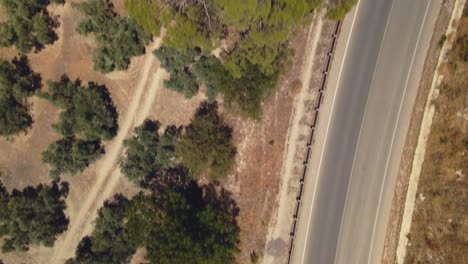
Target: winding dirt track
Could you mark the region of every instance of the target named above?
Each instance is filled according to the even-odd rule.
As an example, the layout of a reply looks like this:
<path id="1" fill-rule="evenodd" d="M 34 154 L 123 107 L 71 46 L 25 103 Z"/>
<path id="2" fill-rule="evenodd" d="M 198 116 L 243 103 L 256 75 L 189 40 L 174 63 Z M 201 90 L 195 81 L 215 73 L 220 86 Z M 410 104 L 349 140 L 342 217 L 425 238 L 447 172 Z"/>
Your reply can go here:
<path id="1" fill-rule="evenodd" d="M 118 167 L 118 162 L 121 156 L 123 148 L 123 141 L 133 129 L 136 126 L 143 122 L 150 112 L 158 91 L 161 87 L 163 78 L 166 74 L 164 70 L 158 67 L 155 72 L 151 71 L 155 66 L 157 61 L 151 51 L 158 47 L 160 43 L 159 39 L 147 48 L 148 51 L 144 58 L 142 67 L 140 68 L 141 76 L 136 91 L 130 102 L 129 107 L 124 118 L 121 122 L 119 132 L 112 142 L 106 148 L 106 153 L 98 163 L 96 173 L 97 180 L 90 188 L 88 193 L 83 194 L 83 198 L 82 205 L 77 216 L 71 220 L 70 226 L 63 239 L 55 245 L 54 251 L 50 263 L 62 263 L 73 255 L 78 244 L 82 237 L 91 233 L 93 226 L 93 222 L 97 214 L 97 210 L 101 207 L 104 201 L 112 196 L 121 177 L 120 171 Z"/>

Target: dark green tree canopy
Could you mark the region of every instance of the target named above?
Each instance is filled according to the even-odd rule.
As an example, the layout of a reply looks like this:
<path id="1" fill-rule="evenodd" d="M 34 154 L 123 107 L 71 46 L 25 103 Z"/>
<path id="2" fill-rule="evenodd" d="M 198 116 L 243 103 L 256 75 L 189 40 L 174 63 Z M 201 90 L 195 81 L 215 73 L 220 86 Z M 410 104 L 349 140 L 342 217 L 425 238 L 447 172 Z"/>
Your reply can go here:
<path id="1" fill-rule="evenodd" d="M 41 80 L 40 75 L 32 71 L 30 68 L 27 58 L 23 56 L 20 58 L 14 58 L 11 63 L 0 59 L 0 135 L 8 137 L 14 136 L 21 132 L 25 132 L 32 124 L 33 120 L 29 113 L 29 108 L 27 98 L 34 94 L 38 90 L 41 88 Z"/>
<path id="2" fill-rule="evenodd" d="M 50 16 L 47 10 L 47 6 L 51 3 L 64 3 L 66 0 L 0 0 L 0 4 L 7 16 L 7 21 L 3 23 L 0 23 L 0 46 L 3 47 L 15 46 L 21 53 L 28 53 L 33 49 L 37 52 L 43 49 L 47 44 L 51 44 L 56 41 L 58 37 L 54 30 L 59 26 L 56 18 Z"/>
<path id="3" fill-rule="evenodd" d="M 211 50 L 215 43 L 217 43 L 225 30 L 225 25 L 223 25 L 217 16 L 216 11 L 217 11 L 209 1 L 187 1 L 183 2 L 173 1 L 169 1 L 170 9 L 166 9 L 167 11 L 162 13 L 161 19 L 167 31 L 163 42 L 169 46 L 174 47 L 180 50 L 184 50 L 197 47 L 201 48 L 206 51 Z"/>
<path id="4" fill-rule="evenodd" d="M 130 15 L 148 31 L 157 36 L 162 25 L 166 30 L 163 40 L 163 47 L 154 52 L 161 61 L 161 65 L 171 73 L 170 79 L 165 82 L 166 87 L 181 93 L 188 98 L 196 94 L 202 82 L 206 85 L 208 98 L 211 103 L 218 94 L 222 94 L 228 106 L 253 119 L 260 119 L 262 104 L 275 87 L 279 76 L 286 66 L 287 59 L 292 54 L 288 43 L 292 32 L 305 21 L 305 17 L 322 4 L 322 0 L 281 0 L 269 1 L 247 0 L 199 0 L 177 1 L 153 0 L 124 0 Z M 357 0 L 333 0 L 328 3 L 331 7 L 328 16 L 338 20 L 351 9 Z M 220 47 L 222 43 L 220 59 L 208 55 L 214 47 Z"/>
<path id="5" fill-rule="evenodd" d="M 81 11 L 83 17 L 76 29 L 78 33 L 85 35 L 92 33 L 95 35 L 98 46 L 94 53 L 94 69 L 103 73 L 107 73 L 116 70 L 123 70 L 127 69 L 132 57 L 144 54 L 146 44 L 150 38 L 145 32 L 143 28 L 131 19 L 121 17 L 114 12 L 112 2 L 108 0 L 89 0 L 79 4 L 73 3 L 74 7 Z"/>
<path id="6" fill-rule="evenodd" d="M 217 58 L 210 55 L 202 55 L 201 50 L 194 48 L 181 51 L 171 47 L 163 46 L 153 52 L 156 57 L 160 60 L 161 64 L 170 74 L 170 79 L 165 81 L 165 86 L 170 89 L 183 94 L 186 98 L 190 98 L 198 93 L 200 84 L 205 83 L 207 90 L 207 95 L 210 102 L 213 102 L 218 93 L 222 93 L 222 89 L 231 83 L 234 79 Z"/>
<path id="7" fill-rule="evenodd" d="M 236 150 L 233 144 L 232 135 L 232 129 L 224 123 L 224 120 L 219 116 L 217 104 L 209 104 L 205 102 L 200 106 L 191 122 L 186 128 L 176 149 L 176 155 L 181 159 L 183 163 L 194 177 L 198 177 L 205 173 L 212 179 L 218 179 L 226 175 L 234 165 Z"/>
<path id="8" fill-rule="evenodd" d="M 55 130 L 60 134 L 64 136 L 70 136 L 74 135 L 85 140 L 97 140 L 101 138 L 108 140 L 112 139 L 116 134 L 118 129 L 117 118 L 117 113 L 109 93 L 106 87 L 92 82 L 88 82 L 88 87 L 84 87 L 78 79 L 73 82 L 64 74 L 58 82 L 48 81 L 49 93 L 43 93 L 42 96 L 58 106 L 64 109 L 60 114 L 58 123 L 54 125 Z"/>
<path id="9" fill-rule="evenodd" d="M 169 80 L 163 81 L 166 87 L 182 94 L 187 98 L 191 98 L 198 93 L 199 87 L 196 76 L 192 73 L 191 68 L 192 65 L 195 61 L 196 57 L 200 55 L 200 50 L 196 49 L 189 49 L 183 52 L 171 47 L 163 46 L 153 52 L 155 56 L 161 61 L 161 67 L 163 67 L 171 74 Z"/>
<path id="10" fill-rule="evenodd" d="M 160 125 L 158 121 L 154 121 L 146 119 L 143 124 L 135 129 L 133 137 L 125 140 L 124 145 L 126 148 L 126 153 L 120 164 L 121 171 L 133 182 L 144 186 L 151 178 L 155 177 L 160 170 L 174 166 L 174 153 L 178 138 L 180 134 L 180 130 L 174 126 L 167 127 L 162 135 L 159 134 Z"/>
<path id="11" fill-rule="evenodd" d="M 75 174 L 81 172 L 91 164 L 101 157 L 104 153 L 104 150 L 99 141 L 85 141 L 71 137 L 67 137 L 58 140 L 49 145 L 47 149 L 42 154 L 42 158 L 43 162 L 48 163 L 51 167 L 50 174 L 54 179 L 65 173 Z"/>
<path id="12" fill-rule="evenodd" d="M 170 72 L 170 79 L 164 82 L 166 87 L 183 94 L 186 98 L 190 98 L 195 95 L 199 89 L 199 85 L 204 84 L 206 88 L 206 92 L 209 102 L 214 102 L 218 94 L 222 94 L 227 105 L 231 109 L 238 111 L 242 114 L 250 118 L 257 119 L 261 118 L 262 103 L 272 92 L 276 82 L 279 72 L 272 75 L 267 75 L 260 70 L 258 66 L 247 62 L 247 70 L 237 79 L 229 72 L 218 58 L 212 55 L 203 55 L 199 49 L 190 49 L 183 52 L 171 47 L 163 46 L 153 52 L 161 62 L 161 66 Z"/>
<path id="13" fill-rule="evenodd" d="M 117 118 L 117 113 L 107 88 L 103 85 L 99 85 L 92 82 L 88 82 L 88 87 L 82 86 L 80 80 L 71 81 L 67 76 L 63 75 L 58 82 L 48 81 L 49 92 L 40 93 L 41 97 L 52 102 L 55 105 L 63 109 L 59 116 L 59 122 L 52 126 L 63 138 L 51 144 L 42 154 L 42 159 L 52 167 L 50 173 L 52 177 L 57 177 L 61 174 L 66 173 L 74 174 L 82 171 L 101 156 L 105 152 L 100 142 L 103 140 L 111 140 L 116 134 L 118 129 Z"/>
<path id="14" fill-rule="evenodd" d="M 98 217 L 95 224 L 95 228 L 92 234 L 82 239 L 79 244 L 77 249 L 75 258 L 67 260 L 66 264 L 109 263 L 107 264 L 122 263 L 129 263 L 131 258 L 136 250 L 136 245 L 129 238 L 128 232 L 124 220 L 127 206 L 129 202 L 128 199 L 121 195 L 116 195 L 112 201 L 106 201 L 98 213 Z"/>
<path id="15" fill-rule="evenodd" d="M 163 40 L 163 46 L 154 52 L 165 69 L 171 74 L 169 80 L 165 81 L 166 87 L 180 93 L 189 99 L 197 93 L 201 84 L 206 85 L 208 101 L 213 102 L 218 94 L 222 94 L 228 106 L 250 118 L 259 119 L 261 115 L 262 104 L 274 88 L 279 75 L 284 68 L 290 53 L 288 40 L 295 27 L 301 23 L 306 15 L 321 4 L 321 0 L 288 0 L 268 1 L 246 0 L 237 1 L 225 0 L 165 1 L 156 0 L 150 1 L 126 0 L 130 15 L 145 25 L 151 24 L 152 31 L 162 24 L 167 30 Z M 221 40 L 225 40 L 220 59 L 209 54 L 212 48 L 219 45 Z M 149 14 L 146 10 L 157 10 Z"/>
<path id="16" fill-rule="evenodd" d="M 182 51 L 194 48 L 200 48 L 206 52 L 210 51 L 215 46 L 219 45 L 221 39 L 229 39 L 234 43 L 225 49 L 224 56 L 226 67 L 234 77 L 239 78 L 247 70 L 248 64 L 256 65 L 263 74 L 272 75 L 282 66 L 277 63 L 287 47 L 287 42 L 293 28 L 302 21 L 306 14 L 321 4 L 321 0 L 288 0 L 268 1 L 246 0 L 239 1 L 221 0 L 167 1 L 148 1 L 126 0 L 126 4 L 130 11 L 130 16 L 135 18 L 140 23 L 147 26 L 151 24 L 152 31 L 159 32 L 155 28 L 162 24 L 167 30 L 164 39 L 164 44 Z M 154 12 L 145 14 L 143 7 L 149 12 Z"/>
<path id="17" fill-rule="evenodd" d="M 192 69 L 197 78 L 199 82 L 204 84 L 206 88 L 206 96 L 208 97 L 208 101 L 211 103 L 215 101 L 217 95 L 220 93 L 224 94 L 231 86 L 233 84 L 234 78 L 230 74 L 225 68 L 219 59 L 213 56 L 203 56 L 200 60 L 193 64 Z"/>
<path id="18" fill-rule="evenodd" d="M 154 52 L 161 62 L 161 66 L 168 70 L 171 74 L 170 79 L 165 82 L 166 87 L 181 93 L 188 98 L 196 94 L 201 83 L 205 84 L 209 101 L 213 102 L 217 94 L 222 94 L 229 107 L 236 110 L 248 117 L 257 119 L 261 117 L 262 103 L 271 93 L 290 53 L 288 46 L 288 41 L 292 28 L 299 23 L 308 11 L 316 7 L 319 3 L 315 1 L 290 1 L 286 0 L 260 3 L 246 0 L 241 9 L 238 4 L 233 4 L 228 1 L 218 0 L 211 1 L 192 1 L 192 5 L 200 6 L 207 5 L 206 12 L 200 13 L 199 17 L 204 18 L 210 15 L 212 24 L 216 22 L 229 27 L 234 30 L 231 34 L 238 35 L 236 43 L 222 52 L 222 61 L 211 55 L 203 55 L 198 47 L 202 47 L 206 54 L 208 50 L 200 45 L 181 47 L 169 41 L 164 42 L 167 46 L 162 47 Z M 176 5 L 176 9 L 183 12 L 190 13 L 189 5 Z M 197 43 L 190 38 L 189 43 Z M 244 13 L 239 12 L 244 9 Z"/>
<path id="19" fill-rule="evenodd" d="M 116 196 L 112 202 L 106 202 L 100 210 L 93 233 L 81 241 L 77 249 L 75 258 L 68 260 L 66 264 L 85 263 L 129 263 L 131 257 L 137 247 L 145 247 L 147 251 L 147 260 L 151 263 L 192 263 L 197 264 L 214 263 L 234 263 L 234 256 L 238 251 L 239 229 L 236 219 L 239 211 L 230 193 L 216 185 L 211 185 L 199 187 L 196 182 L 188 177 L 187 170 L 180 167 L 160 171 L 161 175 L 155 183 L 150 186 L 149 192 L 138 194 L 129 201 L 120 195 Z"/>
<path id="20" fill-rule="evenodd" d="M 128 217 L 127 222 L 128 231 L 132 241 L 146 247 L 148 254 L 147 258 L 152 263 L 234 263 L 234 256 L 237 251 L 237 245 L 239 238 L 239 228 L 236 221 L 238 209 L 230 194 L 223 189 L 219 190 L 212 185 L 200 187 L 192 180 L 178 176 L 174 182 L 170 180 L 165 184 L 172 187 L 157 191 L 150 195 L 141 194 L 133 198 L 127 212 Z"/>
<path id="21" fill-rule="evenodd" d="M 19 250 L 23 251 L 28 250 L 29 245 L 43 245 L 48 247 L 52 247 L 57 237 L 66 230 L 69 222 L 64 213 L 65 207 L 65 203 L 64 199 L 68 194 L 68 184 L 64 183 L 52 182 L 52 186 L 42 185 L 35 187 L 28 187 L 21 191 L 13 190 L 11 194 L 8 194 L 2 185 L 0 197 L 0 236 L 7 236 L 2 247 L 3 252 L 7 252 L 15 250 Z"/>
<path id="22" fill-rule="evenodd" d="M 278 76 L 278 73 L 270 76 L 264 74 L 257 66 L 249 64 L 248 69 L 240 78 L 233 80 L 220 89 L 223 93 L 225 101 L 228 107 L 240 110 L 240 113 L 252 119 L 260 119 L 262 114 L 262 106 L 263 102 L 274 90 Z"/>

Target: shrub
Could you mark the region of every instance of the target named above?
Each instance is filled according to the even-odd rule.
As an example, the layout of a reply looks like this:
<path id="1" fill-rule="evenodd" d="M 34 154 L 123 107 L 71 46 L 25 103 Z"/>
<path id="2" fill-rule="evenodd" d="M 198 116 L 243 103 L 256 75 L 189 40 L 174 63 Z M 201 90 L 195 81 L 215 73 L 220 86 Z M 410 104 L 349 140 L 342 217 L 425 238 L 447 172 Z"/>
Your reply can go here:
<path id="1" fill-rule="evenodd" d="M 205 173 L 212 179 L 219 179 L 226 175 L 230 170 L 234 164 L 234 160 L 236 152 L 232 139 L 232 129 L 224 123 L 223 119 L 218 114 L 218 109 L 217 104 L 209 104 L 205 102 L 201 104 L 190 124 L 185 128 L 185 132 L 182 136 L 176 148 L 176 154 L 194 177 L 198 177 Z"/>
<path id="2" fill-rule="evenodd" d="M 336 20 L 340 20 L 344 18 L 345 16 L 353 7 L 358 1 L 359 0 L 335 0 L 335 1 L 331 6 L 327 13 L 327 16 L 331 19 Z"/>

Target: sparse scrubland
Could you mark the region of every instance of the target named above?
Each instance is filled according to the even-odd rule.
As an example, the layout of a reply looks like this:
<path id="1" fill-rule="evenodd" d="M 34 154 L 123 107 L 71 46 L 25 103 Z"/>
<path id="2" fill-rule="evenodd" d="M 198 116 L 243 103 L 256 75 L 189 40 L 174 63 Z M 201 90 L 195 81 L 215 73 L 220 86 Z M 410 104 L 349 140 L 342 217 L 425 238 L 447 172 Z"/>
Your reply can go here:
<path id="1" fill-rule="evenodd" d="M 280 75 L 286 68 L 291 51 L 288 42 L 292 34 L 320 4 L 321 0 L 236 1 L 226 0 L 199 0 L 177 1 L 155 0 L 123 0 L 130 17 L 120 16 L 111 0 L 88 0 L 70 4 L 80 15 L 74 29 L 78 34 L 91 37 L 93 44 L 86 47 L 93 52 L 93 69 L 102 74 L 128 69 L 132 58 L 152 52 L 171 76 L 163 85 L 189 99 L 195 97 L 203 86 L 208 100 L 201 104 L 188 124 L 181 126 L 167 124 L 163 127 L 159 121 L 147 119 L 141 124 L 134 124 L 132 119 L 126 119 L 132 126 L 121 135 L 118 113 L 108 86 L 91 81 L 84 85 L 80 79 L 71 80 L 65 72 L 47 79 L 43 88 L 41 76 L 32 70 L 25 55 L 10 61 L 0 59 L 0 135 L 15 145 L 15 139 L 28 132 L 35 122 L 29 98 L 36 95 L 41 103 L 49 103 L 59 110 L 52 127 L 54 141 L 42 151 L 42 161 L 48 165 L 53 182 L 49 185 L 30 186 L 21 191 L 15 189 L 10 193 L 0 185 L 0 235 L 3 240 L 3 252 L 26 251 L 31 247 L 41 245 L 51 248 L 60 235 L 66 233 L 69 223 L 74 224 L 65 214 L 65 200 L 71 187 L 59 180 L 83 172 L 105 154 L 107 147 L 117 141 L 114 153 L 119 161 L 120 171 L 140 192 L 132 198 L 117 193 L 99 209 L 92 233 L 81 239 L 73 258 L 68 259 L 66 263 L 129 263 L 138 248 L 146 248 L 146 261 L 154 263 L 234 263 L 239 249 L 240 229 L 237 222 L 239 210 L 231 194 L 219 183 L 234 169 L 237 152 L 233 137 L 233 129 L 225 120 L 225 114 L 219 111 L 217 99 L 221 99 L 224 111 L 259 121 L 262 116 L 262 104 L 274 90 Z M 63 0 L 0 0 L 3 17 L 0 23 L 0 45 L 24 54 L 46 50 L 58 40 L 59 18 L 48 12 L 57 4 L 69 5 Z M 337 19 L 350 9 L 354 0 L 334 4 Z M 154 51 L 144 48 L 156 37 L 162 37 L 162 45 Z M 106 172 L 102 179 L 117 177 Z"/>

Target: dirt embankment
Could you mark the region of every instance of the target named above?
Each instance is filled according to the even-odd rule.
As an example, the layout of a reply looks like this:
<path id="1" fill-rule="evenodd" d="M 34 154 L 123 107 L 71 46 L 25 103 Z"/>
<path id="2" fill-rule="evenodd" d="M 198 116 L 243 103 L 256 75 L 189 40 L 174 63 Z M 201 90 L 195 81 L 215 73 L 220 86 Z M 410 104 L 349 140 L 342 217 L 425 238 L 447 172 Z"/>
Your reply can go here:
<path id="1" fill-rule="evenodd" d="M 290 67 L 281 79 L 276 92 L 265 103 L 263 109 L 263 118 L 257 122 L 248 120 L 232 115 L 227 116 L 227 121 L 234 127 L 234 137 L 238 152 L 236 162 L 236 168 L 234 174 L 229 176 L 225 186 L 233 192 L 240 211 L 238 222 L 241 230 L 240 237 L 240 252 L 237 257 L 237 263 L 251 263 L 251 253 L 261 257 L 263 253 L 268 225 L 276 206 L 275 201 L 276 196 L 279 191 L 279 185 L 282 160 L 294 97 L 292 87 L 295 80 L 300 75 L 304 50 L 301 46 L 307 35 L 307 30 L 298 30 L 296 38 L 292 41 L 295 52 Z"/>
<path id="2" fill-rule="evenodd" d="M 290 234 L 294 211 L 296 207 L 296 199 L 299 192 L 300 185 L 300 181 L 303 171 L 303 163 L 306 158 L 307 148 L 307 143 L 310 137 L 310 126 L 315 113 L 314 108 L 317 104 L 318 95 L 318 91 L 322 83 L 323 73 L 327 60 L 327 53 L 330 47 L 332 33 L 335 27 L 335 23 L 324 18 L 326 10 L 322 10 L 315 18 L 309 28 L 308 36 L 306 42 L 306 53 L 304 57 L 301 73 L 298 77 L 298 82 L 303 85 L 296 96 L 290 121 L 287 140 L 284 144 L 286 149 L 283 156 L 280 178 L 280 192 L 275 196 L 276 209 L 273 214 L 269 224 L 269 229 L 267 235 L 267 242 L 264 255 L 263 263 L 282 263 L 287 261 L 288 253 L 290 242 Z"/>
<path id="3" fill-rule="evenodd" d="M 299 180 L 305 153 L 306 142 L 309 136 L 310 121 L 312 117 L 318 90 L 321 83 L 322 73 L 327 58 L 326 53 L 329 48 L 328 38 L 334 29 L 334 23 L 330 21 L 323 21 L 319 18 L 315 17 L 314 21 L 296 32 L 296 37 L 291 41 L 294 51 L 294 55 L 291 59 L 292 64 L 279 83 L 278 91 L 265 103 L 263 119 L 259 122 L 246 122 L 240 118 L 232 117 L 228 119 L 234 126 L 235 136 L 238 149 L 237 169 L 229 184 L 234 192 L 240 208 L 239 222 L 241 229 L 241 252 L 237 259 L 237 263 L 250 263 L 252 254 L 259 257 L 272 258 L 279 263 L 287 257 L 289 228 L 292 220 L 292 213 L 281 213 L 281 219 L 277 218 L 278 212 L 283 204 L 283 209 L 287 211 L 293 207 L 298 190 Z M 291 204 L 280 203 L 280 200 L 291 201 Z M 285 192 L 287 197 L 281 196 Z M 267 244 L 274 240 L 272 244 Z"/>

